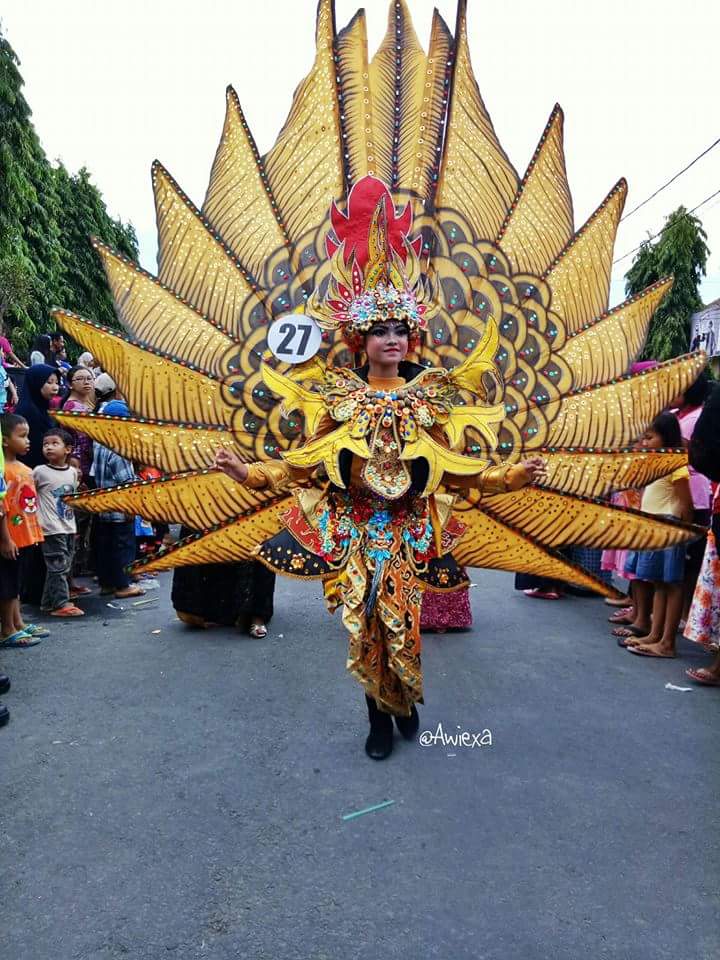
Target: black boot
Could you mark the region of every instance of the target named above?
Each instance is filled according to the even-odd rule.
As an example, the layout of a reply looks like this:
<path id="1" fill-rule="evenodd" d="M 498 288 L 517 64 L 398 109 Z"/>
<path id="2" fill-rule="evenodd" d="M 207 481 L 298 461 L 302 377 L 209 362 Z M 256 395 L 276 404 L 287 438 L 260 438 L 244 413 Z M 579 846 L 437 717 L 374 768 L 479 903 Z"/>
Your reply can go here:
<path id="1" fill-rule="evenodd" d="M 401 716 L 395 715 L 395 722 L 399 731 L 405 740 L 413 740 L 417 734 L 419 727 L 419 716 L 414 703 L 411 708 L 411 712 L 410 716 Z"/>
<path id="2" fill-rule="evenodd" d="M 3 674 L 0 674 L 0 695 L 6 693 L 10 690 L 11 685 L 9 677 Z"/>
<path id="3" fill-rule="evenodd" d="M 375 700 L 366 695 L 366 699 L 370 724 L 370 732 L 366 740 L 365 749 L 368 756 L 376 760 L 382 760 L 389 756 L 393 747 L 393 733 L 392 716 L 379 710 Z"/>
<path id="4" fill-rule="evenodd" d="M 8 723 L 10 715 L 8 709 L 2 704 L 0 704 L 0 727 Z"/>

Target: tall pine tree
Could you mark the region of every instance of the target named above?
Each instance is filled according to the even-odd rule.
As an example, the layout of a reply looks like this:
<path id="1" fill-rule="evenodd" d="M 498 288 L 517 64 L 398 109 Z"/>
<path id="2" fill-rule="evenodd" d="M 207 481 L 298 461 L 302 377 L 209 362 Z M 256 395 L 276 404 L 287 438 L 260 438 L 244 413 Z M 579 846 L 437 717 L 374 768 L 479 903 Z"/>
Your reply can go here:
<path id="1" fill-rule="evenodd" d="M 688 351 L 689 345 L 691 315 L 703 306 L 699 291 L 699 285 L 706 271 L 707 258 L 710 252 L 705 242 L 707 237 L 700 220 L 681 206 L 667 217 L 665 226 L 656 241 L 648 240 L 642 244 L 626 277 L 626 294 L 637 295 L 648 286 L 665 276 L 672 275 L 674 279 L 673 287 L 652 318 L 644 353 L 645 358 L 666 360 Z"/>

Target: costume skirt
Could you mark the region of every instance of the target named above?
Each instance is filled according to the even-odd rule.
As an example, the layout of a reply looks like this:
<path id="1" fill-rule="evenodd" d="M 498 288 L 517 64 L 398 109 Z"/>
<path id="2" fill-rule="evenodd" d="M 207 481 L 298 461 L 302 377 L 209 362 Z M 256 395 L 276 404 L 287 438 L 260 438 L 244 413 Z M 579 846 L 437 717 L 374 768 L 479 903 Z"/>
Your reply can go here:
<path id="1" fill-rule="evenodd" d="M 469 588 L 443 593 L 428 590 L 423 595 L 420 626 L 422 630 L 436 630 L 469 628 L 472 624 L 472 614 L 470 605 Z"/>
<path id="2" fill-rule="evenodd" d="M 450 517 L 442 531 L 443 556 L 432 557 L 433 534 L 427 500 L 410 495 L 393 501 L 381 500 L 353 487 L 348 491 L 335 491 L 315 502 L 311 511 L 301 497 L 282 517 L 287 528 L 260 546 L 257 556 L 271 569 L 292 577 L 323 579 L 326 604 L 331 613 L 341 607 L 343 623 L 349 634 L 348 669 L 383 711 L 408 716 L 414 702 L 422 702 L 422 674 L 420 660 L 420 608 L 424 587 L 445 592 L 468 586 L 467 576 L 449 552 L 465 529 Z"/>

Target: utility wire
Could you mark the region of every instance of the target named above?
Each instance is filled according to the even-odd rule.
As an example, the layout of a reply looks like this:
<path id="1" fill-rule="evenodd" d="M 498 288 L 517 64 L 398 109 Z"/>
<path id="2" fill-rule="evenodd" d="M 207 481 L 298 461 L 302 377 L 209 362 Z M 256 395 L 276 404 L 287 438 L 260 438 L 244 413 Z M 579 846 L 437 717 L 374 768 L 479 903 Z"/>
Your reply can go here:
<path id="1" fill-rule="evenodd" d="M 632 250 L 613 261 L 613 266 L 635 253 L 646 243 L 648 243 L 657 238 L 663 233 L 667 226 L 667 223 L 661 230 L 656 234 L 649 237 Z M 683 216 L 689 216 L 720 194 L 720 188 L 695 207 L 683 214 Z"/>
<path id="2" fill-rule="evenodd" d="M 720 138 L 717 138 L 712 144 L 696 157 L 686 166 L 660 187 L 653 193 L 639 204 L 632 209 L 621 218 L 620 222 L 622 222 L 657 196 L 661 192 L 688 170 L 700 159 L 707 154 L 720 143 Z"/>

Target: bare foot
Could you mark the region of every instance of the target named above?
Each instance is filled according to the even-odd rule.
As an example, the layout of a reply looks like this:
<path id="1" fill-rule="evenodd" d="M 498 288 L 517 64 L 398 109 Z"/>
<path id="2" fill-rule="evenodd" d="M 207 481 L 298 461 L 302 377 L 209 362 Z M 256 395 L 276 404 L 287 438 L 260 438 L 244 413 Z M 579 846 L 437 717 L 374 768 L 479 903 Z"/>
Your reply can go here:
<path id="1" fill-rule="evenodd" d="M 654 645 L 660 642 L 660 638 L 656 637 L 651 634 L 640 636 L 633 634 L 620 643 L 627 649 L 643 646 Z"/>
<path id="2" fill-rule="evenodd" d="M 631 653 L 642 656 L 660 658 L 675 658 L 676 655 L 674 647 L 660 640 L 650 643 L 641 643 L 628 648 Z"/>

